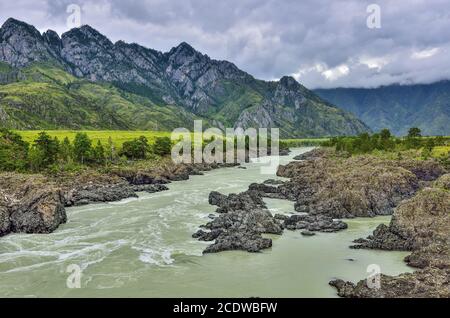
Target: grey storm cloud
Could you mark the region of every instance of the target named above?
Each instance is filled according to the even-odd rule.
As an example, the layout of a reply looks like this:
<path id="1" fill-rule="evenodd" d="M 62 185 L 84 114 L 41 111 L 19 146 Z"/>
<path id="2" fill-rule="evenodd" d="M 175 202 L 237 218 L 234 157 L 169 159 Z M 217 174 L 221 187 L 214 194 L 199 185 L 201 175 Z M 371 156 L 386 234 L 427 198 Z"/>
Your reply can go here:
<path id="1" fill-rule="evenodd" d="M 226 59 L 258 78 L 270 80 L 291 74 L 308 88 L 329 87 L 373 87 L 395 83 L 426 83 L 450 78 L 450 6 L 448 0 L 367 1 L 355 0 L 342 1 L 312 0 L 303 1 L 293 0 L 114 0 L 18 0 L 12 1 L 0 0 L 0 21 L 12 16 L 34 25 L 40 30 L 53 29 L 60 33 L 67 31 L 67 6 L 74 3 L 80 6 L 82 24 L 89 24 L 114 41 L 123 40 L 136 43 L 162 51 L 166 51 L 184 41 L 215 59 Z M 380 6 L 381 28 L 371 29 L 367 27 L 367 6 L 374 3 Z"/>

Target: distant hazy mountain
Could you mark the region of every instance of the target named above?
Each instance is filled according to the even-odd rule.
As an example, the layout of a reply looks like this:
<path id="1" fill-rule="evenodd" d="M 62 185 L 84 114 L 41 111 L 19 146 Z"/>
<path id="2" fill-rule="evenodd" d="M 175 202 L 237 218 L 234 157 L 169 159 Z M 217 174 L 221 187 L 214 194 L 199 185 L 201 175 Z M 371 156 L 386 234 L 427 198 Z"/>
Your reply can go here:
<path id="1" fill-rule="evenodd" d="M 414 85 L 397 85 L 385 86 L 374 89 L 343 88 L 329 89 L 320 89 L 313 91 L 327 101 L 355 114 L 375 131 L 385 128 L 389 128 L 393 132 L 398 135 L 405 135 L 410 127 L 419 127 L 426 135 L 450 135 L 450 81 L 443 81 L 432 84 Z"/>
<path id="2" fill-rule="evenodd" d="M 10 18 L 0 29 L 0 61 L 4 62 L 0 67 L 0 99 L 0 124 L 13 128 L 78 128 L 119 129 L 170 129 L 182 126 L 191 126 L 193 118 L 202 118 L 217 126 L 236 127 L 280 127 L 283 137 L 300 137 L 338 135 L 351 135 L 370 130 L 364 123 L 348 112 L 339 109 L 323 100 L 290 77 L 285 77 L 277 82 L 267 82 L 259 80 L 240 70 L 231 62 L 213 60 L 184 43 L 165 53 L 121 41 L 114 43 L 89 26 L 73 29 L 61 36 L 50 30 L 41 35 L 33 26 Z"/>

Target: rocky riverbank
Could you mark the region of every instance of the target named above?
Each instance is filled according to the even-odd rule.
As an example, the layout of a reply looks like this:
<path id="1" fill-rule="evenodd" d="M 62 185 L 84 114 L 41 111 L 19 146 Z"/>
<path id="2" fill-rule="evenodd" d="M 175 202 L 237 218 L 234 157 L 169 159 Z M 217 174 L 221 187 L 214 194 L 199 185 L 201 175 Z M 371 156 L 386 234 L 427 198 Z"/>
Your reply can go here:
<path id="1" fill-rule="evenodd" d="M 391 160 L 383 159 L 373 156 L 357 156 L 349 158 L 341 157 L 330 150 L 319 149 L 299 157 L 305 161 L 293 162 L 285 166 L 281 166 L 278 171 L 278 176 L 290 178 L 289 181 L 279 186 L 277 190 L 277 197 L 284 198 L 295 201 L 295 211 L 313 214 L 324 214 L 334 218 L 372 217 L 379 215 L 391 215 L 398 204 L 404 200 L 410 198 L 426 183 L 437 178 L 445 173 L 444 168 L 438 163 L 432 160 L 425 161 L 403 160 Z"/>
<path id="2" fill-rule="evenodd" d="M 405 274 L 394 277 L 382 275 L 379 289 L 369 288 L 364 279 L 356 284 L 339 280 L 329 282 L 332 286 L 336 287 L 340 296 L 347 297 L 450 297 L 450 189 L 449 184 L 450 174 L 446 174 L 430 186 L 420 191 L 412 198 L 401 203 L 396 209 L 389 226 L 381 225 L 368 238 L 355 240 L 356 245 L 351 248 L 363 248 L 389 250 L 412 251 L 412 254 L 405 258 L 406 264 L 419 269 L 413 273 Z"/>
<path id="3" fill-rule="evenodd" d="M 218 252 L 226 250 L 240 250 L 255 252 L 272 246 L 272 241 L 262 234 L 281 234 L 285 230 L 300 230 L 303 235 L 309 236 L 319 232 L 333 232 L 347 229 L 347 224 L 338 219 L 394 214 L 390 226 L 380 225 L 368 239 L 356 239 L 354 248 L 365 248 L 408 251 L 413 253 L 404 260 L 411 266 L 418 267 L 418 271 L 393 277 L 381 275 L 381 290 L 370 290 L 364 280 L 356 284 L 339 280 L 330 282 L 342 297 L 450 297 L 450 260 L 449 256 L 450 224 L 450 176 L 440 164 L 433 160 L 391 160 L 367 155 L 347 158 L 327 149 L 317 149 L 311 152 L 295 157 L 297 161 L 279 167 L 277 175 L 289 181 L 269 180 L 261 184 L 252 184 L 246 192 L 226 196 L 216 192 L 210 194 L 210 204 L 218 206 L 217 216 L 192 236 L 201 240 L 215 242 L 206 249 L 205 253 Z M 263 201 L 264 197 L 290 200 L 295 202 L 295 211 L 290 215 L 271 215 Z"/>
<path id="4" fill-rule="evenodd" d="M 295 202 L 295 213 L 302 213 L 307 215 L 295 215 L 275 218 L 280 222 L 281 227 L 291 230 L 304 230 L 310 232 L 320 231 L 325 232 L 338 231 L 346 228 L 346 223 L 334 219 L 361 217 L 371 217 L 379 215 L 391 215 L 398 204 L 404 200 L 410 198 L 427 183 L 445 173 L 444 168 L 434 161 L 417 161 L 407 160 L 397 161 L 382 159 L 372 156 L 361 156 L 348 158 L 342 157 L 332 151 L 325 149 L 317 149 L 296 157 L 297 160 L 279 168 L 276 175 L 290 179 L 285 182 L 269 180 L 261 184 L 252 184 L 246 193 L 229 196 L 228 205 L 232 201 L 234 205 L 218 208 L 220 213 L 232 212 L 241 215 L 262 209 L 260 205 L 255 207 L 244 204 L 249 193 L 260 201 L 264 197 L 290 200 Z M 231 227 L 241 227 L 239 221 Z M 227 231 L 222 228 L 222 236 Z"/>
<path id="5" fill-rule="evenodd" d="M 97 171 L 90 171 L 74 175 L 49 176 L 11 173 L 0 174 L 0 237 L 12 233 L 51 233 L 67 220 L 65 207 L 84 205 L 94 203 L 119 201 L 126 198 L 137 197 L 137 192 L 147 192 L 152 193 L 168 190 L 166 184 L 175 181 L 188 179 L 192 175 L 198 175 L 210 170 L 234 165 L 220 164 L 183 164 L 175 165 L 170 162 L 166 162 L 148 169 L 119 169 L 104 173 Z"/>

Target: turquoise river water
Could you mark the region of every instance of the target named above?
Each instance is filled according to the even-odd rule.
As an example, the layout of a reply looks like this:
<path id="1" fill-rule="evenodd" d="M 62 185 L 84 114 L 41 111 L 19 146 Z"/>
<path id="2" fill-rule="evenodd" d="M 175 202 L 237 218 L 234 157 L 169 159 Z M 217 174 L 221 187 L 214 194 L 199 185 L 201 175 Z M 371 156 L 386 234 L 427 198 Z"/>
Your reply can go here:
<path id="1" fill-rule="evenodd" d="M 389 222 L 389 217 L 370 218 L 348 220 L 349 230 L 325 235 L 320 233 L 313 237 L 304 237 L 298 232 L 287 231 L 281 236 L 273 236 L 273 248 L 256 254 L 234 251 L 216 254 L 202 255 L 202 251 L 208 243 L 195 241 L 191 236 L 199 226 L 208 222 L 208 217 L 216 208 L 208 204 L 208 194 L 214 190 L 227 194 L 245 191 L 251 183 L 264 181 L 276 175 L 261 174 L 262 159 L 244 165 L 248 169 L 227 168 L 206 172 L 204 176 L 192 176 L 190 180 L 171 183 L 168 191 L 152 194 L 142 193 L 139 198 L 113 203 L 92 205 L 67 209 L 69 222 L 50 235 L 31 235 L 15 234 L 0 238 L 0 297 L 248 297 L 336 297 L 336 291 L 328 285 L 328 281 L 336 277 L 357 282 L 367 276 L 366 270 L 369 264 L 378 264 L 385 274 L 395 274 L 411 271 L 402 260 L 408 253 L 348 249 L 353 239 L 367 236 L 378 224 Z M 274 213 L 294 213 L 293 202 L 266 199 L 268 206 Z M 81 270 L 80 286 L 66 285 L 73 269 L 71 265 Z M 287 157 L 281 157 L 281 165 L 291 161 L 294 156 L 309 149 L 300 147 Z"/>

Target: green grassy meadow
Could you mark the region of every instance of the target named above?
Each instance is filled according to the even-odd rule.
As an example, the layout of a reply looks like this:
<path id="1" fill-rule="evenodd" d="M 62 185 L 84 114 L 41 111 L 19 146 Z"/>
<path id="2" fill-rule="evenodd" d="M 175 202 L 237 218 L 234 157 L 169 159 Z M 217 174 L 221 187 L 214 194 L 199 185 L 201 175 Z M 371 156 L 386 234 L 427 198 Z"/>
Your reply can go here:
<path id="1" fill-rule="evenodd" d="M 150 131 L 122 131 L 106 130 L 104 131 L 84 131 L 94 143 L 94 145 L 98 141 L 102 142 L 102 144 L 107 144 L 110 136 L 116 147 L 121 147 L 124 142 L 132 140 L 141 136 L 145 136 L 151 144 L 157 137 L 170 137 L 172 132 Z M 49 135 L 53 137 L 57 137 L 61 141 L 67 136 L 71 142 L 74 140 L 76 133 L 81 131 L 69 130 L 45 130 Z M 36 139 L 38 135 L 41 131 L 38 130 L 34 131 L 14 131 L 23 137 L 24 141 L 31 143 Z"/>
<path id="2" fill-rule="evenodd" d="M 132 140 L 141 136 L 145 136 L 149 141 L 149 143 L 153 143 L 156 138 L 161 137 L 170 137 L 172 132 L 164 131 L 143 131 L 105 130 L 99 131 L 89 130 L 81 131 L 87 133 L 91 140 L 95 143 L 100 140 L 103 144 L 107 144 L 110 136 L 116 147 L 121 147 L 124 142 Z M 329 140 L 329 138 L 307 138 L 303 139 L 284 139 L 281 141 L 289 147 L 318 146 L 323 142 Z M 61 141 L 67 136 L 72 142 L 77 132 L 81 132 L 74 130 L 45 130 L 51 137 L 56 137 Z M 21 135 L 23 139 L 31 144 L 37 137 L 41 130 L 32 130 L 28 131 L 20 130 L 14 131 Z M 447 156 L 450 151 L 450 146 L 438 146 L 433 149 L 432 156 L 436 158 Z"/>

